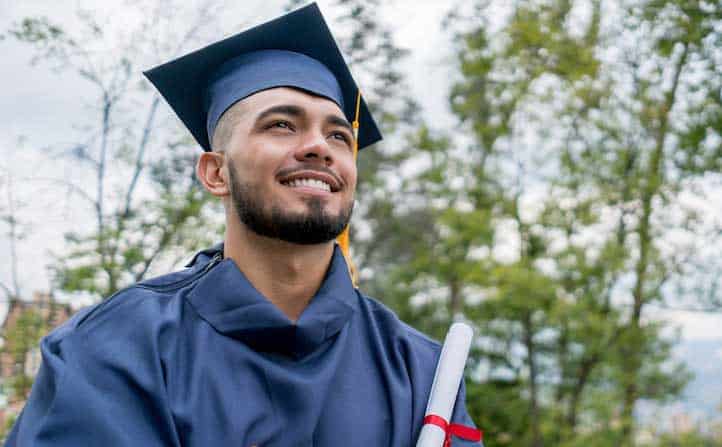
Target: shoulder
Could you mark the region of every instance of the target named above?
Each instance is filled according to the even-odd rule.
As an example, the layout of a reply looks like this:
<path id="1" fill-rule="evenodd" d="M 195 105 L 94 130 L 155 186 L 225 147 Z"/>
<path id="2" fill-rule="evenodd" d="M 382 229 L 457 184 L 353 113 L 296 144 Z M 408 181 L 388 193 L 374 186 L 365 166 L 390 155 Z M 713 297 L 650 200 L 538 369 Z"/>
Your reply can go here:
<path id="1" fill-rule="evenodd" d="M 139 339 L 146 340 L 162 326 L 166 326 L 179 318 L 181 302 L 178 295 L 185 287 L 192 286 L 194 269 L 185 269 L 132 285 L 119 291 L 97 304 L 80 310 L 67 321 L 45 337 L 44 341 L 45 345 L 58 345 L 72 339 L 89 340 L 95 345 L 101 346 L 123 342 L 132 342 Z"/>
<path id="2" fill-rule="evenodd" d="M 439 342 L 401 320 L 394 311 L 378 300 L 359 292 L 363 307 L 368 311 L 369 317 L 380 329 L 380 331 L 385 337 L 393 339 L 394 343 L 408 354 L 418 358 L 423 362 L 435 362 L 439 355 L 441 350 L 441 346 Z"/>

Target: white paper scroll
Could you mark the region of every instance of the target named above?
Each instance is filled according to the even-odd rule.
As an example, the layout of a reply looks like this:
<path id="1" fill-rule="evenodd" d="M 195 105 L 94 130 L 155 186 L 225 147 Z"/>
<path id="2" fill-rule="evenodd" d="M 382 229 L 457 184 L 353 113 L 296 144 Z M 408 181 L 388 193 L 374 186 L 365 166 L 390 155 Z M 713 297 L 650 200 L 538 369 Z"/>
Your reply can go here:
<path id="1" fill-rule="evenodd" d="M 454 407 L 473 336 L 473 331 L 471 327 L 464 323 L 457 322 L 452 325 L 447 333 L 437 366 L 425 415 L 433 414 L 441 417 L 449 423 Z M 446 434 L 442 428 L 431 424 L 426 424 L 422 428 L 416 447 L 442 447 Z"/>

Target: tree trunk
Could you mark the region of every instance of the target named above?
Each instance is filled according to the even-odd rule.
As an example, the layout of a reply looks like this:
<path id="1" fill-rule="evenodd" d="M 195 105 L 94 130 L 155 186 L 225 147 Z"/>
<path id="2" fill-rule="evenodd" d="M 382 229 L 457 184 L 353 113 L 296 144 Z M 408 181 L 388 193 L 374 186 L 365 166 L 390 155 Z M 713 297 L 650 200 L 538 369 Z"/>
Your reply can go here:
<path id="1" fill-rule="evenodd" d="M 529 369 L 530 402 L 529 403 L 529 414 L 532 436 L 530 447 L 543 447 L 543 440 L 540 428 L 540 419 L 538 399 L 538 388 L 537 379 L 538 373 L 535 358 L 536 354 L 533 340 L 534 330 L 532 322 L 531 313 L 529 312 L 524 315 L 523 322 L 523 329 L 524 333 L 523 337 L 524 343 L 526 349 Z"/>
<path id="2" fill-rule="evenodd" d="M 672 86 L 665 96 L 664 102 L 660 105 L 661 109 L 659 121 L 655 137 L 655 149 L 652 155 L 646 174 L 646 182 L 642 192 L 642 214 L 639 225 L 639 258 L 635 268 L 636 280 L 633 292 L 633 308 L 629 327 L 632 340 L 623 351 L 625 361 L 624 366 L 624 398 L 622 412 L 622 437 L 624 445 L 633 446 L 634 418 L 634 408 L 639 396 L 638 372 L 641 367 L 641 353 L 636 339 L 641 336 L 641 316 L 643 307 L 647 300 L 645 288 L 649 271 L 649 257 L 653 237 L 651 233 L 652 202 L 657 195 L 663 182 L 664 155 L 665 143 L 668 132 L 670 111 L 675 104 L 676 94 L 680 76 L 688 55 L 688 46 L 685 46 L 675 66 Z"/>

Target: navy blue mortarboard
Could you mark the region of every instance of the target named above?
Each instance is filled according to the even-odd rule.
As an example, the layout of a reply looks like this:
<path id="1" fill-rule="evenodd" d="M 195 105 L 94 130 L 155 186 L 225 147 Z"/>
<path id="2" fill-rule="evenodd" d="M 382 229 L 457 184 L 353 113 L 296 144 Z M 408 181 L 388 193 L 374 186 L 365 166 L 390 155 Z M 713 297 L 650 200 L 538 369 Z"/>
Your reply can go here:
<path id="1" fill-rule="evenodd" d="M 204 150 L 211 151 L 210 139 L 221 115 L 234 103 L 257 92 L 274 87 L 294 87 L 329 99 L 337 103 L 350 123 L 355 120 L 358 89 L 338 47 L 316 4 L 312 4 L 149 70 L 145 74 L 161 93 Z M 383 138 L 365 103 L 361 98 L 358 119 L 359 123 L 358 150 Z"/>

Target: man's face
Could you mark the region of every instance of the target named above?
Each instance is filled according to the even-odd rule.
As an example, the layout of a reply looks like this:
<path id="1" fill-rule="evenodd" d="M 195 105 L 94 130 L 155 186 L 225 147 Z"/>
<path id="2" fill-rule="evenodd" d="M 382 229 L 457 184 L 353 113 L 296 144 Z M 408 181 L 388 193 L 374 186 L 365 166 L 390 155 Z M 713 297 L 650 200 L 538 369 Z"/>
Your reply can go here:
<path id="1" fill-rule="evenodd" d="M 317 244 L 333 240 L 347 224 L 351 214 L 357 174 L 353 154 L 353 133 L 340 108 L 332 101 L 289 88 L 274 88 L 254 94 L 235 106 L 241 109 L 233 125 L 231 136 L 226 147 L 231 197 L 234 208 L 241 222 L 260 235 L 300 244 Z"/>

